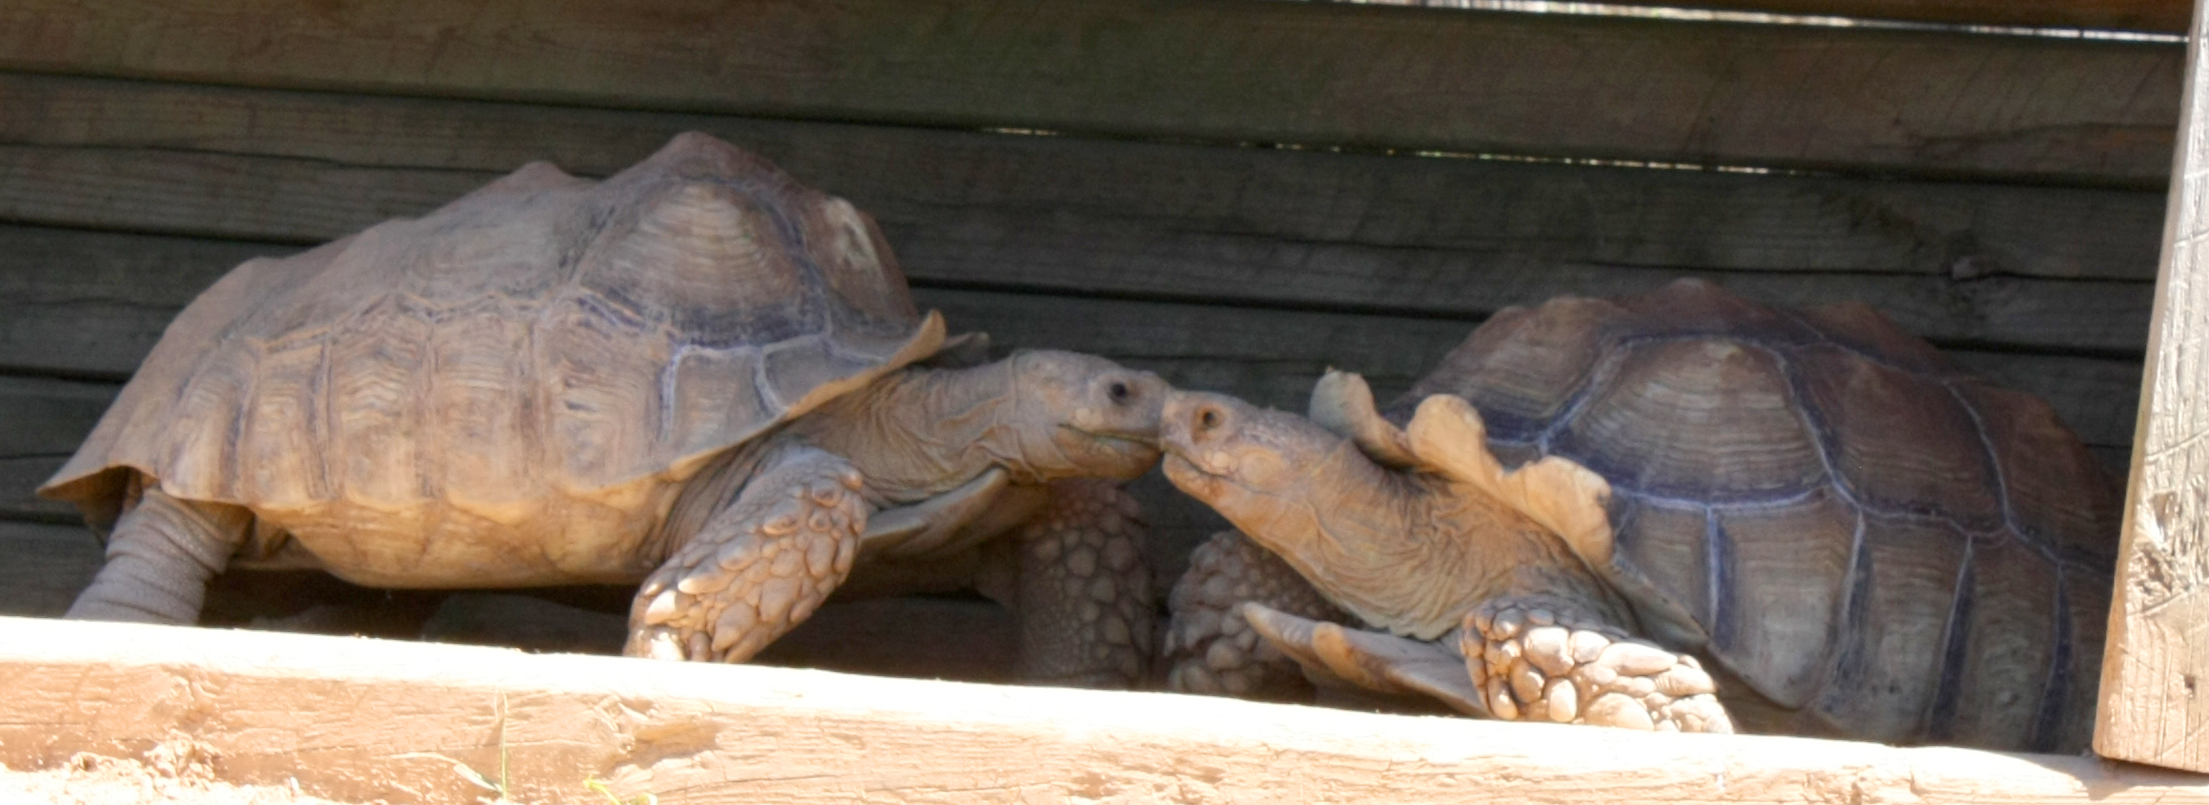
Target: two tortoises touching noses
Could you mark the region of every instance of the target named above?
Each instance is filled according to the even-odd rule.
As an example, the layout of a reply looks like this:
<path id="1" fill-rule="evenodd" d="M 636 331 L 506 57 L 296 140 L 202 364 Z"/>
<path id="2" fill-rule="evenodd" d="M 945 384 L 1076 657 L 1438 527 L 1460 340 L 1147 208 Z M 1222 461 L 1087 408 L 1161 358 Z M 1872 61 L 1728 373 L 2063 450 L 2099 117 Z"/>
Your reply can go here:
<path id="1" fill-rule="evenodd" d="M 1241 694 L 1311 680 L 1433 698 L 1487 717 L 1697 731 L 1757 730 L 2049 749 L 2083 746 L 2094 697 L 2115 535 L 2116 497 L 2091 456 L 2040 401 L 1975 380 L 1862 306 L 1776 311 L 1691 281 L 1625 300 L 1566 299 L 1498 314 L 1400 401 L 1382 410 L 1356 375 L 1328 374 L 1303 418 L 1216 395 L 1174 392 L 1157 376 L 1072 352 L 1032 351 L 985 363 L 979 338 L 948 338 L 940 316 L 918 312 L 882 234 L 863 213 L 712 137 L 686 133 L 637 166 L 598 182 L 535 163 L 418 219 L 391 221 L 302 254 L 241 264 L 181 313 L 77 454 L 40 492 L 76 503 L 107 538 L 107 562 L 69 616 L 193 623 L 210 577 L 230 566 L 316 567 L 371 587 L 481 587 L 635 583 L 626 654 L 740 663 L 805 618 L 838 587 L 939 590 L 967 583 L 1017 607 L 1023 679 L 1131 687 L 1145 678 L 1153 632 L 1140 511 L 1119 485 L 1163 460 L 1167 477 L 1238 527 L 1198 549 L 1170 600 L 1165 655 L 1174 689 Z"/>
<path id="2" fill-rule="evenodd" d="M 741 662 L 808 615 L 849 576 L 881 570 L 895 583 L 934 589 L 966 580 L 1019 605 L 1023 678 L 1128 687 L 1143 678 L 1153 627 L 1137 507 L 1116 485 L 1156 464 L 1156 421 L 1167 387 L 1158 377 L 1085 355 L 1037 350 L 985 365 L 958 366 L 975 341 L 947 342 L 940 316 L 919 314 L 879 229 L 848 203 L 801 186 L 767 163 L 703 134 L 684 134 L 640 164 L 600 183 L 535 163 L 418 219 L 391 221 L 291 258 L 248 261 L 200 296 L 175 321 L 78 453 L 41 491 L 76 503 L 107 537 L 107 561 L 69 617 L 193 623 L 210 576 L 229 566 L 315 566 L 365 586 L 478 587 L 637 582 L 627 654 Z"/>
<path id="3" fill-rule="evenodd" d="M 1498 718 L 1687 731 L 1745 730 L 2047 750 L 2082 750 L 2090 735 L 2117 529 L 2117 492 L 2088 451 L 2042 401 L 1977 380 L 1860 304 L 1787 311 L 1753 304 L 1702 282 L 1682 281 L 1647 295 L 1611 300 L 1568 298 L 1496 315 L 1399 401 L 1382 410 L 1358 376 L 1332 372 L 1316 386 L 1308 418 L 1260 409 L 1220 395 L 1176 392 L 1164 411 L 1165 472 L 1177 487 L 1213 506 L 1237 527 L 1198 549 L 1174 594 L 1164 656 L 1177 689 L 1252 692 L 1280 684 L 1289 661 L 1318 682 L 1436 698 L 1461 711 Z"/>

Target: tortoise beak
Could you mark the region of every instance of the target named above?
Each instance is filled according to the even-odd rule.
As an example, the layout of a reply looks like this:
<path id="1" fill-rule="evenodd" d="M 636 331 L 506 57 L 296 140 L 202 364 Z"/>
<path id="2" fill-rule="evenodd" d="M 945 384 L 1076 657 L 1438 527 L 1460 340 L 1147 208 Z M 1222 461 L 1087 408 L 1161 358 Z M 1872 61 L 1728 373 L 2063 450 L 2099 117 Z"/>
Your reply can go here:
<path id="1" fill-rule="evenodd" d="M 1236 463 L 1231 452 L 1224 448 L 1250 405 L 1232 397 L 1210 393 L 1174 391 L 1166 397 L 1161 417 L 1159 440 L 1170 465 L 1179 465 L 1188 470 L 1214 476 L 1231 475 Z"/>

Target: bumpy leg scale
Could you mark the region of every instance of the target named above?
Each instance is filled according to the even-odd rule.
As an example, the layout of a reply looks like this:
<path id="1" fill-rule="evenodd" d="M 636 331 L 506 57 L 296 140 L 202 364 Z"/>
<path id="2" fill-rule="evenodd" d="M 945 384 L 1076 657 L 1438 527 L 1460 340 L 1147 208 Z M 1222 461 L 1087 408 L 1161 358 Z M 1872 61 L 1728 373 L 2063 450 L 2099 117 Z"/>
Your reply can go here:
<path id="1" fill-rule="evenodd" d="M 1731 719 L 1715 698 L 1715 683 L 1694 656 L 1673 652 L 1639 639 L 1563 603 L 1531 598 L 1508 598 L 1488 602 L 1467 616 L 1459 635 L 1467 669 L 1494 717 L 1507 720 L 1594 724 L 1644 730 L 1732 733 Z"/>
<path id="2" fill-rule="evenodd" d="M 870 510 L 860 494 L 864 481 L 845 459 L 814 448 L 791 444 L 763 461 L 759 473 L 730 504 L 674 550 L 674 555 L 646 580 L 633 603 L 625 655 L 700 661 L 743 662 L 810 615 L 848 575 Z"/>
<path id="3" fill-rule="evenodd" d="M 1021 658 L 1018 674 L 1023 680 L 1103 688 L 1132 688 L 1144 679 L 1152 652 L 1153 626 L 1148 571 L 1142 559 L 1146 527 L 1137 502 L 1115 484 L 1097 478 L 1053 482 L 1047 506 L 1018 535 L 1020 569 L 1016 605 L 1021 631 Z"/>
<path id="4" fill-rule="evenodd" d="M 1167 601 L 1170 614 L 1161 660 L 1167 664 L 1168 686 L 1174 691 L 1283 700 L 1309 700 L 1313 690 L 1298 665 L 1250 627 L 1240 605 L 1255 602 L 1277 611 L 1318 621 L 1345 622 L 1349 617 L 1327 601 L 1283 560 L 1237 531 L 1222 531 L 1192 552 L 1188 571 L 1178 580 Z"/>

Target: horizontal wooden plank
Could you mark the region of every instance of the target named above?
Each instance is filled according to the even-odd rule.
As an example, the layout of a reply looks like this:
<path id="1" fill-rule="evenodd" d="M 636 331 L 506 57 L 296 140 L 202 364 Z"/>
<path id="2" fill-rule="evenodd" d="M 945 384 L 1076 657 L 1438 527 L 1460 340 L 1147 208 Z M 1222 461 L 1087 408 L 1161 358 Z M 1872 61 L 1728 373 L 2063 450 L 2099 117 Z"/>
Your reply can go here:
<path id="1" fill-rule="evenodd" d="M 1685 736 L 1568 726 L 1382 715 L 1177 695 L 971 685 L 759 667 L 660 662 L 371 640 L 17 618 L 0 622 L 0 675 L 11 680 L 11 695 L 0 699 L 0 761 L 14 768 L 52 768 L 81 750 L 132 758 L 181 731 L 222 759 L 214 767 L 230 783 L 295 784 L 307 793 L 347 800 L 467 801 L 479 794 L 453 767 L 504 777 L 513 799 L 549 803 L 605 802 L 583 782 L 601 780 L 616 794 L 698 802 L 1184 802 L 1513 802 L 1606 803 L 1865 801 L 2044 803 L 2203 802 L 2199 776 L 2078 758 L 1754 736 Z"/>
<path id="2" fill-rule="evenodd" d="M 1142 0 L 859 0 L 829 5 L 772 0 L 543 4 L 506 0 L 460 5 L 411 0 L 305 15 L 281 0 L 137 0 L 84 6 L 70 0 L 16 0 L 0 11 L 0 68 L 256 86 L 513 100 L 963 128 L 1012 127 L 1134 137 L 1963 175 L 2160 186 L 2168 172 L 2184 49 L 2166 44 L 1883 30 L 1716 24 L 1579 16 L 1436 11 L 1332 4 Z"/>
<path id="3" fill-rule="evenodd" d="M 1353 234 L 1247 230 L 1241 217 L 1210 202 L 1191 214 L 1173 214 L 1140 198 L 1103 191 L 1088 199 L 991 198 L 973 205 L 900 193 L 875 210 L 915 283 L 1086 292 L 1153 298 L 1471 318 L 1564 293 L 1621 293 L 1648 290 L 1682 276 L 1704 276 L 1754 298 L 1797 306 L 1851 299 L 1874 305 L 1914 332 L 1949 345 L 2133 354 L 2141 349 L 2152 286 L 2146 282 L 2020 277 L 1997 273 L 2015 249 L 2075 234 L 2074 246 L 2106 240 L 2091 201 L 2070 210 L 2088 214 L 2083 221 L 2057 221 L 2019 202 L 2010 218 L 1984 205 L 1962 207 L 1965 215 L 1987 214 L 1929 251 L 1970 242 L 1944 270 L 1912 275 L 1841 266 L 1811 270 L 1747 270 L 1746 263 L 1800 252 L 1794 245 L 1770 254 L 1735 253 L 1737 270 L 1711 271 L 1686 263 L 1695 238 L 1686 236 L 1652 266 L 1617 262 L 1576 245 L 1614 243 L 1613 236 L 1663 231 L 1713 195 L 1681 193 L 1644 210 L 1638 202 L 1666 192 L 1656 171 L 1611 171 L 1562 184 L 1522 186 L 1528 196 L 1563 190 L 1535 210 L 1571 207 L 1586 217 L 1589 183 L 1621 180 L 1592 220 L 1631 219 L 1620 232 L 1601 225 L 1562 236 L 1564 254 L 1551 254 L 1549 226 L 1505 195 L 1481 204 L 1502 234 L 1473 244 L 1369 242 Z M 0 220 L 306 243 L 334 238 L 393 216 L 420 213 L 491 180 L 492 171 L 335 165 L 320 160 L 144 149 L 0 145 Z M 1888 211 L 1913 209 L 1955 221 L 1935 193 L 1873 209 L 1855 208 L 1800 223 L 1830 233 L 1905 222 L 1868 223 Z M 8 229 L 0 238 L 26 241 L 25 248 L 0 250 L 0 262 L 107 260 L 105 243 L 80 257 L 65 237 Z M 995 168 L 1020 168 L 1014 185 L 1047 184 L 1049 161 L 994 163 L 963 163 L 981 170 L 919 176 L 929 186 L 991 187 Z M 1729 232 L 1721 221 L 1702 221 L 1715 241 L 1784 231 L 1800 221 L 1767 209 L 1768 217 Z M 82 280 L 50 274 L 45 295 L 86 304 Z M 2116 230 L 2146 236 L 2148 224 L 2115 204 L 2100 208 L 2125 220 Z M 1867 199 L 1811 195 L 1788 204 L 1789 211 Z M 1773 194 L 1737 184 L 1736 208 L 1746 210 Z M 1405 211 L 1426 217 L 1450 207 L 1444 192 L 1435 192 L 1431 209 Z M 2051 191 L 2109 201 L 2146 194 Z M 1168 171 L 1152 171 L 1160 187 L 1177 182 Z M 203 251 L 206 261 L 228 259 L 235 252 Z M 1000 138 L 1009 144 L 1028 145 L 1036 138 Z M 0 294 L 0 299 L 32 301 L 29 295 Z M 64 307 L 31 316 L 67 315 Z M 2021 235 L 2005 244 L 2001 230 Z M 1513 233 L 1520 220 L 1534 231 Z"/>
<path id="4" fill-rule="evenodd" d="M 33 492 L 74 452 L 117 393 L 117 383 L 86 383 L 0 375 L 0 519 L 76 523 L 79 514 L 73 506 L 37 498 Z"/>
<path id="5" fill-rule="evenodd" d="M 0 615 L 43 617 L 57 617 L 66 611 L 78 593 L 88 584 L 102 562 L 102 551 L 96 538 L 84 527 L 0 521 L 0 550 L 6 550 L 6 561 L 0 561 Z"/>
<path id="6" fill-rule="evenodd" d="M 60 456 L 45 456 L 0 458 L 0 520 L 39 522 L 68 525 L 79 522 L 79 512 L 71 505 L 37 497 L 34 490 L 54 474 L 66 461 L 65 454 Z M 6 427 L 36 427 L 40 423 L 18 423 Z"/>
<path id="7" fill-rule="evenodd" d="M 1658 3 L 1645 0 L 1624 0 L 1614 5 L 1626 14 L 1649 13 L 1634 6 L 1658 6 L 1670 11 L 1688 8 L 1760 14 L 1842 18 L 2014 28 L 2087 29 L 2182 34 L 2187 31 L 2193 8 L 2187 0 L 1692 0 L 1676 3 Z M 1350 2 L 1442 8 L 1471 8 L 1495 5 L 1484 0 L 1345 0 Z"/>
<path id="8" fill-rule="evenodd" d="M 1417 158 L 812 123 L 748 118 L 371 97 L 0 73 L 0 129 L 0 144 L 290 157 L 326 163 L 323 182 L 342 185 L 348 166 L 498 172 L 543 159 L 582 175 L 604 176 L 638 161 L 682 130 L 704 130 L 762 154 L 807 182 L 851 199 L 896 228 L 953 228 L 971 251 L 1015 233 L 1073 219 L 1311 245 L 1447 251 L 1490 274 L 1518 266 L 1574 264 L 1644 268 L 1928 274 L 1963 280 L 1999 275 L 2151 281 L 2163 214 L 2161 193 L 1526 164 L 1469 159 Z M 1326 276 L 1333 264 L 1316 261 L 1280 298 L 1453 312 L 1471 303 L 1430 280 L 1397 295 Z M 148 220 L 139 224 L 251 237 L 268 235 L 265 209 L 250 208 L 243 219 Z M 311 226 L 291 236 L 313 240 L 366 223 L 373 210 L 333 213 L 309 204 L 298 210 Z M 96 163 L 67 162 L 60 173 L 102 171 Z M 274 168 L 232 167 L 264 179 Z"/>

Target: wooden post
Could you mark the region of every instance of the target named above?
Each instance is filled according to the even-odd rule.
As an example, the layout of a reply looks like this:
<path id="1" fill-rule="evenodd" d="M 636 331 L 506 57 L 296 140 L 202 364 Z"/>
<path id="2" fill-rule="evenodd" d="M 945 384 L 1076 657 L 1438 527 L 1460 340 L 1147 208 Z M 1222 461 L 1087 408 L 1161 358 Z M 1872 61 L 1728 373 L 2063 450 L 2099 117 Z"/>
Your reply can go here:
<path id="1" fill-rule="evenodd" d="M 2106 757 L 2209 772 L 2209 376 L 2209 231 L 2209 96 L 2209 61 L 2203 57 L 2203 7 L 2197 4 L 2190 43 L 2179 144 L 2175 158 L 2143 389 L 2102 681 L 2095 749 Z"/>

